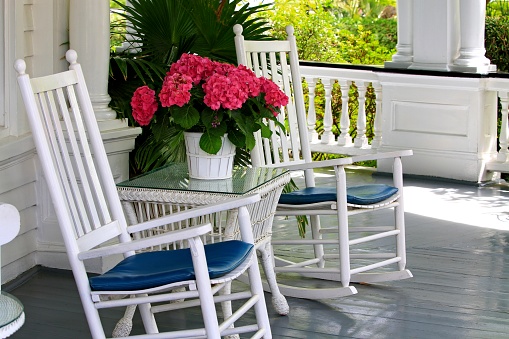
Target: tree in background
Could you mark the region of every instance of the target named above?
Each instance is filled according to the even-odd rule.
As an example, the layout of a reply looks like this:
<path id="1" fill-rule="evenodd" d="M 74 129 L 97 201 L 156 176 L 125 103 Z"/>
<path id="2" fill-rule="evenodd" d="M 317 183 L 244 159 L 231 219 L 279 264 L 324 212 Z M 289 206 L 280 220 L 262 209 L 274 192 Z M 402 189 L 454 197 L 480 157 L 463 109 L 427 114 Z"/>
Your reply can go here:
<path id="1" fill-rule="evenodd" d="M 395 19 L 386 19 L 378 18 L 386 6 L 394 4 L 393 0 L 380 1 L 310 0 L 274 0 L 272 9 L 259 13 L 272 24 L 271 36 L 276 39 L 284 39 L 286 35 L 285 29 L 286 25 L 294 25 L 300 60 L 306 60 L 339 63 L 364 64 L 382 64 L 394 54 L 397 41 L 397 24 Z"/>

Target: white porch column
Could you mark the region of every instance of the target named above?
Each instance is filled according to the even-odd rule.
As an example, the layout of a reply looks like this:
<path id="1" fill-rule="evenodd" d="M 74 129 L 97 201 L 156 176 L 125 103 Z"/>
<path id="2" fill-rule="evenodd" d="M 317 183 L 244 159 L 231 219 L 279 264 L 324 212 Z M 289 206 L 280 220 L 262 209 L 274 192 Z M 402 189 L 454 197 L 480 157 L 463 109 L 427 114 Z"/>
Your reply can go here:
<path id="1" fill-rule="evenodd" d="M 96 115 L 98 121 L 112 120 L 116 118 L 116 113 L 107 106 L 111 100 L 108 93 L 109 58 L 110 52 L 110 37 L 109 0 L 103 0 L 86 1 L 80 0 L 70 0 L 69 34 L 70 44 L 70 48 L 76 50 L 78 54 L 78 61 L 82 66 L 84 75 Z"/>
<path id="2" fill-rule="evenodd" d="M 413 60 L 413 8 L 413 0 L 397 0 L 397 53 L 392 56 L 392 61 L 386 62 L 384 66 L 394 68 L 408 68 L 411 64 Z"/>
<path id="3" fill-rule="evenodd" d="M 485 32 L 485 20 L 486 4 L 485 0 L 460 0 L 460 43 L 459 56 L 455 61 L 451 69 L 457 71 L 483 73 L 491 72 L 496 70 L 496 65 L 490 65 L 490 60 L 485 57 L 486 50 L 484 46 Z"/>

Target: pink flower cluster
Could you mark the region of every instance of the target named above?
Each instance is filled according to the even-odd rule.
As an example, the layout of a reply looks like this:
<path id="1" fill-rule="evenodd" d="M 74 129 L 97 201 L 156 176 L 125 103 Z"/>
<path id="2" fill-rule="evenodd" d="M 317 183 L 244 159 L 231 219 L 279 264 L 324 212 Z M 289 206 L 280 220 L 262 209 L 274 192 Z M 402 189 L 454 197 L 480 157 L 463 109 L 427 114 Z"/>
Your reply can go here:
<path id="1" fill-rule="evenodd" d="M 192 87 L 193 81 L 191 77 L 187 75 L 183 74 L 177 73 L 172 74 L 168 73 L 165 78 L 163 82 L 162 88 L 159 94 L 159 98 L 162 106 L 165 107 L 170 107 L 174 105 L 181 107 L 186 104 L 190 101 L 191 95 L 190 91 Z"/>
<path id="2" fill-rule="evenodd" d="M 136 89 L 131 100 L 132 114 L 135 120 L 142 126 L 148 125 L 158 108 L 158 106 L 155 95 L 155 91 L 151 89 L 147 86 L 143 86 Z"/>
<path id="3" fill-rule="evenodd" d="M 215 62 L 207 58 L 192 54 L 185 53 L 181 55 L 178 61 L 172 64 L 168 74 L 184 74 L 191 77 L 193 84 L 198 85 L 202 81 L 217 73 L 222 74 L 226 74 L 230 69 L 234 67 L 233 65 L 217 62 Z"/>
<path id="4" fill-rule="evenodd" d="M 203 98 L 203 103 L 213 110 L 225 109 L 230 110 L 241 109 L 248 99 L 259 97 L 263 93 L 266 107 L 277 117 L 277 109 L 288 104 L 288 98 L 275 83 L 268 79 L 262 77 L 258 78 L 253 71 L 242 65 L 236 67 L 229 64 L 213 61 L 207 58 L 191 54 L 182 54 L 179 60 L 173 64 L 164 79 L 162 88 L 159 94 L 159 100 L 163 107 L 177 106 L 182 107 L 187 104 L 191 104 L 194 99 Z M 140 125 L 147 125 L 157 109 L 157 104 L 154 91 L 146 86 L 142 86 L 136 90 L 132 98 L 133 116 Z M 193 85 L 204 93 L 193 98 L 192 93 Z M 214 124 L 215 128 L 221 123 L 218 119 Z"/>
<path id="5" fill-rule="evenodd" d="M 266 78 L 260 78 L 261 86 L 261 91 L 265 93 L 265 98 L 266 104 L 276 107 L 282 107 L 288 105 L 288 96 L 283 92 L 280 89 L 274 82 Z"/>

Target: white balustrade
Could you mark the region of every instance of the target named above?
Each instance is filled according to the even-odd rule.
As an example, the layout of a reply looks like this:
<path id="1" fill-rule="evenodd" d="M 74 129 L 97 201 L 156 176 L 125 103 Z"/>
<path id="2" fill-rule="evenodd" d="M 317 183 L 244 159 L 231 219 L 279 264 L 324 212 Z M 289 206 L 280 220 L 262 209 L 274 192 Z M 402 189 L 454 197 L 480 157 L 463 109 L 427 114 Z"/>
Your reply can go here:
<path id="1" fill-rule="evenodd" d="M 381 85 L 377 79 L 376 73 L 371 70 L 363 70 L 328 67 L 308 66 L 301 65 L 301 75 L 305 78 L 309 91 L 309 100 L 307 121 L 308 125 L 308 132 L 312 151 L 325 153 L 355 155 L 370 152 L 382 144 L 381 111 Z M 322 122 L 323 132 L 320 137 L 316 131 L 317 121 L 315 98 L 315 91 L 319 82 L 323 85 L 325 101 L 324 113 Z M 373 86 L 376 97 L 376 110 L 374 126 L 369 126 L 366 113 L 366 96 L 369 86 Z M 340 86 L 342 107 L 341 112 L 333 112 L 332 98 L 333 88 L 336 83 Z M 356 129 L 357 133 L 353 141 L 350 133 L 352 129 L 349 113 L 349 105 L 358 106 Z M 339 115 L 339 136 L 336 138 L 333 132 L 334 117 Z M 351 87 L 355 86 L 358 94 L 356 102 L 351 102 L 349 95 Z M 374 131 L 375 135 L 370 145 L 367 134 L 368 129 Z"/>
<path id="2" fill-rule="evenodd" d="M 499 78 L 492 78 L 488 80 L 487 89 L 489 91 L 497 92 L 498 104 L 500 108 L 500 115 L 497 119 L 493 118 L 494 124 L 500 122 L 498 137 L 498 150 L 496 156 L 492 159 L 488 159 L 486 163 L 486 170 L 495 172 L 494 178 L 496 178 L 502 173 L 509 173 L 509 79 Z M 494 107 L 495 112 L 492 114 L 497 114 L 497 107 Z M 498 136 L 493 136 L 494 138 Z"/>

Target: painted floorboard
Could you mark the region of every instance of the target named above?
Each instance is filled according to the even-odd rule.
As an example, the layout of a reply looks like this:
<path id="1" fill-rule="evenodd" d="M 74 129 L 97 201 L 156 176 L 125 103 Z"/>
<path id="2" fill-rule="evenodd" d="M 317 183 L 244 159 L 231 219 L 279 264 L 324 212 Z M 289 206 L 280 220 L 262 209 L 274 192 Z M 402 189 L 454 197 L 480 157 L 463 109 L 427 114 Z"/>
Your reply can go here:
<path id="1" fill-rule="evenodd" d="M 274 338 L 297 338 L 408 339 L 462 339 L 466 338 L 509 339 L 509 189 L 506 185 L 479 188 L 474 185 L 411 178 L 405 180 L 408 266 L 415 277 L 407 280 L 374 284 L 356 284 L 359 294 L 339 299 L 307 300 L 288 298 L 291 313 L 287 316 L 278 316 L 270 304 L 270 294 L 266 295 Z M 71 272 L 41 269 L 23 284 L 12 282 L 2 287 L 19 298 L 25 304 L 27 323 L 11 338 L 30 339 L 90 338 L 89 332 Z M 195 309 L 164 318 L 163 327 L 183 327 L 196 323 L 200 315 Z M 281 217 L 274 220 L 274 239 L 297 237 L 295 221 Z M 357 225 L 370 225 L 389 222 L 391 214 L 386 211 L 377 214 L 358 216 L 351 221 Z M 354 182 L 361 182 L 367 178 L 375 182 L 388 182 L 385 176 L 371 176 L 370 172 L 349 172 L 348 177 Z M 283 247 L 275 250 L 277 254 L 289 257 L 307 257 L 309 249 Z M 124 311 L 119 309 L 103 312 L 107 330 L 111 330 Z M 309 279 L 281 276 L 280 281 L 297 282 L 306 285 L 324 285 L 331 284 Z M 140 318 L 136 315 L 133 333 L 142 333 Z M 383 241 L 378 248 L 386 248 L 390 243 Z M 325 220 L 324 224 L 333 224 L 333 220 Z M 324 177 L 325 182 L 331 183 L 330 178 Z"/>

